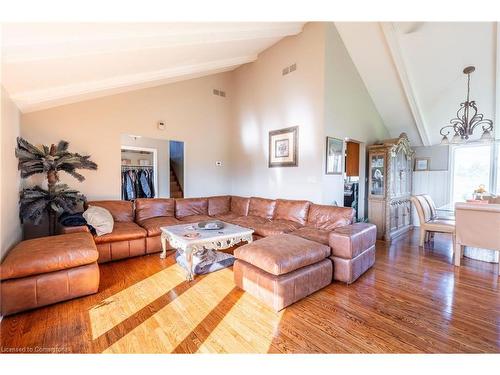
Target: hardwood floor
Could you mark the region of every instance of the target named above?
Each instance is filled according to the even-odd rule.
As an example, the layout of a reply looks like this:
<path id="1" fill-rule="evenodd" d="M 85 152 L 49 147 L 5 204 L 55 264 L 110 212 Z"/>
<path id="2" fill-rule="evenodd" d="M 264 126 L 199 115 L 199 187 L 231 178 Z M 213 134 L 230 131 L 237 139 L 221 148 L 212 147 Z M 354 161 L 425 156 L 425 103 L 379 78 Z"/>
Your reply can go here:
<path id="1" fill-rule="evenodd" d="M 3 318 L 1 322 L 0 340 L 2 352 L 193 353 L 224 352 L 287 353 L 323 352 L 330 353 L 411 353 L 500 352 L 500 281 L 494 265 L 465 259 L 461 268 L 452 265 L 451 239 L 445 235 L 437 235 L 433 247 L 418 248 L 418 233 L 410 233 L 397 240 L 389 247 L 383 242 L 377 242 L 376 265 L 350 287 L 337 282 L 280 312 L 275 313 L 236 287 L 232 280 L 232 271 L 227 269 L 197 278 L 192 283 L 185 282 L 182 270 L 176 265 L 172 255 L 163 260 L 156 254 L 101 265 L 101 286 L 98 294 Z"/>

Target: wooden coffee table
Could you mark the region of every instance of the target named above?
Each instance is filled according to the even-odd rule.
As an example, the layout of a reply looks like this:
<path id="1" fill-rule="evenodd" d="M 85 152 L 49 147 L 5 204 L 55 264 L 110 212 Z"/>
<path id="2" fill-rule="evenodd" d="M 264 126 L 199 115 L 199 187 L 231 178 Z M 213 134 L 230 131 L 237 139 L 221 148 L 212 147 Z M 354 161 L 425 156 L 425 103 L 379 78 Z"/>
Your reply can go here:
<path id="1" fill-rule="evenodd" d="M 184 253 L 186 257 L 187 269 L 187 281 L 193 280 L 193 255 L 200 253 L 207 249 L 216 250 L 222 250 L 232 247 L 241 242 L 246 242 L 251 243 L 254 230 L 229 223 L 224 222 L 224 228 L 215 230 L 198 229 L 197 223 L 183 224 L 178 225 L 161 227 L 161 238 L 162 252 L 160 258 L 166 258 L 166 245 L 168 241 L 172 247 Z M 187 234 L 195 235 L 197 237 L 186 237 Z"/>

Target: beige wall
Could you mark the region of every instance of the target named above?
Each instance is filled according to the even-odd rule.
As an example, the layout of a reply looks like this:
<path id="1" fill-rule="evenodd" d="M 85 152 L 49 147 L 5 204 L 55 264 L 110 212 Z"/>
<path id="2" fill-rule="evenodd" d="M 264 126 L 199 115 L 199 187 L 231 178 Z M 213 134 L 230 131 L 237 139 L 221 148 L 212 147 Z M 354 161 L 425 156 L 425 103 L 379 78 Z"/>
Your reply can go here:
<path id="1" fill-rule="evenodd" d="M 308 23 L 301 34 L 284 39 L 260 55 L 257 61 L 238 68 L 235 72 L 234 122 L 232 156 L 234 163 L 232 190 L 233 194 L 309 199 L 316 202 L 343 204 L 343 176 L 325 175 L 325 155 L 326 135 L 342 139 L 347 137 L 358 141 L 370 143 L 388 137 L 387 131 L 333 23 Z M 272 130 L 299 125 L 299 166 L 286 168 L 268 168 L 268 132 Z M 297 70 L 285 76 L 281 74 L 283 67 L 297 63 Z M 364 157 L 365 149 L 363 144 L 361 148 Z"/>
<path id="2" fill-rule="evenodd" d="M 234 124 L 232 148 L 232 159 L 234 164 L 232 190 L 233 194 L 309 199 L 319 202 L 322 197 L 322 155 L 319 150 L 323 148 L 323 130 L 324 60 L 325 26 L 320 23 L 310 23 L 305 25 L 303 32 L 294 37 L 287 37 L 259 55 L 258 60 L 237 69 L 234 73 L 235 96 L 233 107 Z M 299 167 L 268 168 L 268 131 L 285 128 L 299 125 Z M 282 68 L 297 63 L 297 70 L 282 77 Z"/>
<path id="3" fill-rule="evenodd" d="M 0 167 L 1 171 L 0 178 L 0 235 L 1 241 L 0 246 L 0 259 L 2 259 L 10 248 L 21 238 L 21 230 L 18 205 L 20 178 L 17 168 L 17 160 L 15 156 L 16 138 L 19 134 L 20 130 L 20 113 L 18 109 L 2 86 L 1 89 L 1 120 L 0 143 Z"/>
<path id="4" fill-rule="evenodd" d="M 230 72 L 190 80 L 77 103 L 25 114 L 22 117 L 22 135 L 32 142 L 48 144 L 63 139 L 70 142 L 70 151 L 89 154 L 98 165 L 98 171 L 83 171 L 87 181 L 80 183 L 68 176 L 63 176 L 63 181 L 87 195 L 88 199 L 120 199 L 120 150 L 122 134 L 131 134 L 166 140 L 172 139 L 185 142 L 185 196 L 199 196 L 229 193 L 230 182 L 228 145 L 230 141 L 230 115 L 231 91 Z M 213 87 L 223 89 L 228 93 L 226 99 L 212 94 Z M 159 120 L 165 121 L 167 128 L 163 131 L 156 129 Z M 215 162 L 219 160 L 224 162 L 224 167 L 216 167 Z"/>

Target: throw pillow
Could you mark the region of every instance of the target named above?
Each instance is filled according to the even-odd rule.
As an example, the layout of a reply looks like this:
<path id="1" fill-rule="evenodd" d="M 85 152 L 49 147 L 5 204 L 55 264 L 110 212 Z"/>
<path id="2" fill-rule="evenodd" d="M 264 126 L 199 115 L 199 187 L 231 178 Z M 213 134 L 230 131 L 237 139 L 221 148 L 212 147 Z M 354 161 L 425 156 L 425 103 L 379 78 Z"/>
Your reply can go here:
<path id="1" fill-rule="evenodd" d="M 90 206 L 83 214 L 83 216 L 87 222 L 87 224 L 91 225 L 95 230 L 97 236 L 99 236 L 110 233 L 113 231 L 114 220 L 110 212 L 106 209 L 102 207 L 96 206 Z"/>

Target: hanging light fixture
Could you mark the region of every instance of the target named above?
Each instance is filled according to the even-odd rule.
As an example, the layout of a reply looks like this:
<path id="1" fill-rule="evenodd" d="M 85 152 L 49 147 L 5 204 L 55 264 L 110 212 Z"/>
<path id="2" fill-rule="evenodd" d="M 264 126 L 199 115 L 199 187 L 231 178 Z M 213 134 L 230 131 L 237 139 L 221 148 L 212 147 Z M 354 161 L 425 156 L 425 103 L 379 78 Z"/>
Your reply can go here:
<path id="1" fill-rule="evenodd" d="M 479 127 L 482 129 L 483 133 L 480 138 L 481 141 L 490 141 L 494 138 L 492 134 L 493 128 L 493 124 L 492 120 L 483 118 L 483 114 L 479 113 L 475 101 L 470 101 L 470 74 L 475 71 L 475 66 L 468 66 L 462 72 L 467 75 L 467 96 L 466 101 L 460 104 L 460 108 L 457 112 L 457 117 L 450 120 L 450 125 L 445 126 L 440 129 L 440 133 L 443 137 L 441 143 L 442 145 L 463 143 L 468 141 L 469 137 L 473 135 L 475 129 Z M 451 141 L 448 137 L 453 130 L 453 135 Z"/>

